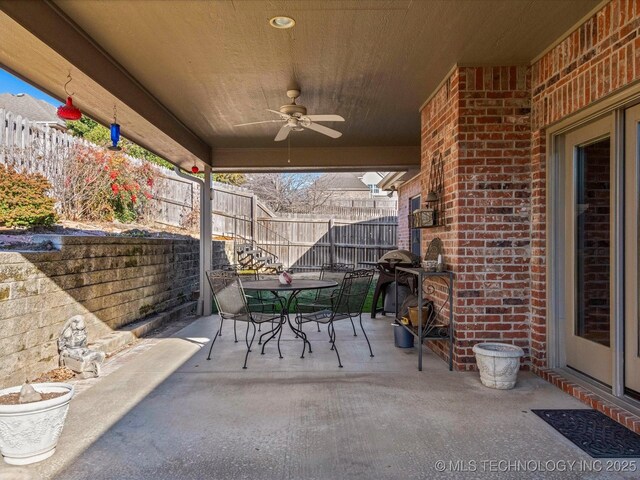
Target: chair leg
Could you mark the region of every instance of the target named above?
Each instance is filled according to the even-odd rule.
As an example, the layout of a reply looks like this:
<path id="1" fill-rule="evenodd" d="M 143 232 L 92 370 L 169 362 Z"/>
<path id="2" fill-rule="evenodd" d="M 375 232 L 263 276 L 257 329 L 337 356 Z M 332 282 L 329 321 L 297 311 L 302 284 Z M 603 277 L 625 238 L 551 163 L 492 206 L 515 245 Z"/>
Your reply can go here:
<path id="1" fill-rule="evenodd" d="M 279 358 L 281 359 L 283 358 L 280 347 L 280 340 L 285 321 L 284 318 L 282 318 L 280 324 L 280 330 L 278 335 L 277 346 L 279 354 Z"/>
<path id="2" fill-rule="evenodd" d="M 316 322 L 317 324 L 317 331 L 320 332 L 321 332 L 320 326 L 320 322 Z"/>
<path id="3" fill-rule="evenodd" d="M 260 335 L 258 344 L 260 345 L 261 343 L 262 337 L 271 334 L 271 335 L 266 341 L 262 343 L 262 347 L 261 354 L 265 354 L 264 350 L 266 346 L 266 344 L 270 341 L 279 333 L 278 330 L 282 328 L 282 324 L 280 324 L 274 328 L 270 331 Z"/>
<path id="4" fill-rule="evenodd" d="M 247 328 L 245 338 L 246 343 L 247 347 L 247 352 L 245 356 L 245 360 L 244 362 L 243 369 L 247 369 L 247 363 L 249 354 L 251 351 L 251 345 L 253 342 L 254 337 L 255 339 L 256 328 L 252 321 L 247 323 Z M 249 342 L 248 338 L 249 326 L 253 326 L 253 333 L 251 343 Z"/>
<path id="5" fill-rule="evenodd" d="M 333 326 L 333 322 L 330 322 L 330 327 L 332 335 L 332 349 L 335 350 L 338 359 L 339 367 L 343 368 L 337 347 L 335 343 L 335 337 L 336 339 L 335 330 Z"/>
<path id="6" fill-rule="evenodd" d="M 251 351 L 251 346 L 253 345 L 253 341 L 254 341 L 256 335 L 256 331 L 255 324 L 252 323 L 253 327 L 253 332 L 251 340 L 249 346 L 249 351 Z"/>
<path id="7" fill-rule="evenodd" d="M 360 327 L 363 333 L 368 344 L 368 345 L 370 352 L 370 357 L 374 357 L 374 355 L 372 351 L 372 347 L 371 346 L 367 335 L 363 327 L 362 322 L 362 318 L 360 313 L 359 318 Z"/>
<path id="8" fill-rule="evenodd" d="M 355 325 L 353 321 L 353 318 L 349 317 L 352 325 L 354 336 L 357 336 Z"/>
<path id="9" fill-rule="evenodd" d="M 237 322 L 238 321 L 234 320 L 234 333 L 235 343 L 238 343 L 237 332 L 236 325 L 237 327 Z"/>
<path id="10" fill-rule="evenodd" d="M 207 359 L 208 360 L 212 359 L 211 358 L 211 353 L 216 340 L 218 336 L 221 336 L 222 325 L 223 323 L 223 319 L 221 318 L 220 326 L 218 330 L 216 332 L 214 336 L 212 341 Z"/>

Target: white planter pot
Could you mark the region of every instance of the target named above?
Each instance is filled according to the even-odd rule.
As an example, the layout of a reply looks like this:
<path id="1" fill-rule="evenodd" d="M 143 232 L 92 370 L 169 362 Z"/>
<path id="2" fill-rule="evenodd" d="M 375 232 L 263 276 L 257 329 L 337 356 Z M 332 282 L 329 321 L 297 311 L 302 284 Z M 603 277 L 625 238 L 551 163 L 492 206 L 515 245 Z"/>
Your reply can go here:
<path id="1" fill-rule="evenodd" d="M 498 389 L 510 389 L 515 386 L 520 365 L 520 359 L 524 354 L 523 349 L 515 345 L 499 343 L 479 343 L 473 347 L 479 371 L 482 384 L 488 387 Z"/>
<path id="2" fill-rule="evenodd" d="M 4 457 L 5 462 L 14 465 L 23 465 L 37 462 L 45 459 L 54 454 L 56 445 L 64 424 L 70 401 L 74 394 L 74 389 L 72 385 L 64 383 L 41 383 L 32 385 L 40 393 L 65 392 L 65 394 L 56 398 L 32 403 L 13 405 L 0 405 L 0 452 Z M 0 390 L 0 396 L 11 393 L 18 393 L 22 387 L 13 387 Z"/>

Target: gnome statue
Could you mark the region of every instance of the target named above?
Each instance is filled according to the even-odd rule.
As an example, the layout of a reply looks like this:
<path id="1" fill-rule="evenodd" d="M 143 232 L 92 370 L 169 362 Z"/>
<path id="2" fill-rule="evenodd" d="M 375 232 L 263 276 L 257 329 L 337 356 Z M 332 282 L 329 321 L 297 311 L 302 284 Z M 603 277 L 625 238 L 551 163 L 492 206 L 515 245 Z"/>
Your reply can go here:
<path id="1" fill-rule="evenodd" d="M 68 320 L 65 324 L 58 340 L 58 347 L 60 351 L 60 365 L 65 366 L 77 373 L 80 378 L 86 378 L 99 377 L 101 366 L 105 358 L 105 353 L 87 348 L 87 339 L 86 326 L 82 316 L 76 315 Z"/>

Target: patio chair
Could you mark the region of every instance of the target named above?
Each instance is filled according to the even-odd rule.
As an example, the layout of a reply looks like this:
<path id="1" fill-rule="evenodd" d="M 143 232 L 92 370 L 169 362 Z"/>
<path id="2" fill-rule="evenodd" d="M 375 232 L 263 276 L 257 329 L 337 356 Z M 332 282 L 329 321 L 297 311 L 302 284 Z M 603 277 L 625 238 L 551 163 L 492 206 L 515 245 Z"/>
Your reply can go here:
<path id="1" fill-rule="evenodd" d="M 361 329 L 367 342 L 370 352 L 370 357 L 374 356 L 371 345 L 362 323 L 362 313 L 365 301 L 375 272 L 369 268 L 345 273 L 343 281 L 337 293 L 332 299 L 331 303 L 298 303 L 300 308 L 296 314 L 296 323 L 302 328 L 303 323 L 314 322 L 326 324 L 332 346 L 331 350 L 335 350 L 339 363 L 339 367 L 343 367 L 335 341 L 336 335 L 333 323 L 339 320 L 349 319 L 353 323 L 353 319 L 358 317 Z"/>
<path id="2" fill-rule="evenodd" d="M 282 310 L 282 303 L 280 299 L 272 297 L 271 299 L 263 298 L 259 291 L 257 295 L 245 295 L 249 310 L 255 312 L 276 314 L 278 312 Z M 255 280 L 259 279 L 258 271 L 254 270 L 244 270 L 240 264 L 226 264 L 213 267 L 213 271 L 218 270 L 222 270 L 235 273 L 240 279 Z M 238 342 L 237 331 L 237 325 L 234 320 L 234 338 L 236 343 Z M 261 331 L 261 323 L 258 326 L 258 331 Z"/>
<path id="3" fill-rule="evenodd" d="M 337 295 L 346 273 L 354 270 L 354 264 L 338 263 L 331 263 L 329 264 L 323 264 L 320 273 L 320 280 L 329 280 L 334 281 L 338 284 L 335 289 L 320 289 L 316 291 L 316 295 L 313 304 L 321 304 L 323 303 L 330 306 Z M 352 318 L 351 320 L 354 336 L 357 336 L 355 325 Z M 318 322 L 317 327 L 320 333 L 320 325 Z"/>
<path id="4" fill-rule="evenodd" d="M 236 272 L 225 270 L 214 270 L 206 273 L 218 312 L 221 318 L 219 327 L 213 338 L 207 359 L 211 360 L 211 353 L 217 337 L 221 335 L 224 320 L 232 320 L 236 322 L 247 322 L 245 337 L 247 348 L 243 369 L 247 369 L 247 361 L 256 333 L 256 325 L 271 322 L 273 327 L 271 332 L 273 336 L 278 335 L 278 347 L 279 357 L 283 359 L 280 348 L 280 338 L 284 319 L 281 313 L 270 313 L 254 312 L 249 309 L 240 278 Z M 253 327 L 253 334 L 249 342 L 249 327 Z M 277 321 L 277 325 L 273 325 Z"/>

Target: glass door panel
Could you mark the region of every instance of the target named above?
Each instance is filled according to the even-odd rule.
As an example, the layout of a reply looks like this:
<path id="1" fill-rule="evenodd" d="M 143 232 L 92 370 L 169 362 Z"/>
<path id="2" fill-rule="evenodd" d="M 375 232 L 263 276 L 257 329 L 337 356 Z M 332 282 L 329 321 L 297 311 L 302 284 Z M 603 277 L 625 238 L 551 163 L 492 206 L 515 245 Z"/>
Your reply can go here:
<path id="1" fill-rule="evenodd" d="M 611 327 L 610 306 L 610 284 L 611 280 L 610 245 L 611 228 L 610 221 L 610 211 L 611 193 L 610 174 L 611 142 L 609 137 L 590 144 L 575 147 L 575 227 L 576 295 L 575 334 L 583 338 L 609 347 Z"/>
<path id="2" fill-rule="evenodd" d="M 421 256 L 421 229 L 412 229 L 410 232 L 410 239 L 411 243 L 410 247 L 410 251 L 416 255 Z M 409 199 L 409 214 L 420 208 L 421 200 L 421 196 L 417 196 Z"/>

